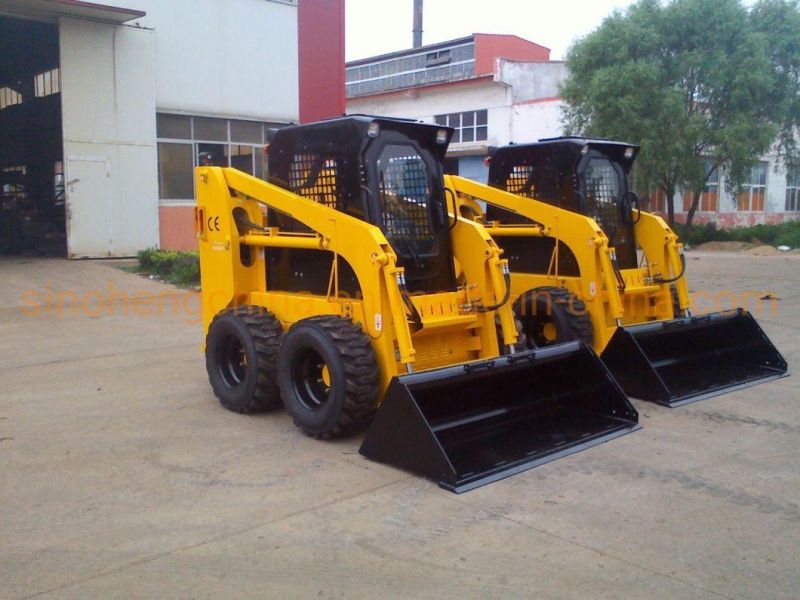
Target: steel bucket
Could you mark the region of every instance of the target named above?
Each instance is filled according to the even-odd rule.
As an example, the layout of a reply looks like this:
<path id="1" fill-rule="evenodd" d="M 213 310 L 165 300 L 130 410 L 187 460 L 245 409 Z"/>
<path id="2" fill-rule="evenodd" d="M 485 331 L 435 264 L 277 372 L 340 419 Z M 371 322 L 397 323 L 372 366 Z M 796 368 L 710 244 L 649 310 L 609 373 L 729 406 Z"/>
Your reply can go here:
<path id="1" fill-rule="evenodd" d="M 638 428 L 638 414 L 610 373 L 590 348 L 577 341 L 496 358 L 399 376 L 393 379 L 360 448 L 363 456 L 428 477 L 453 492 L 461 493 L 626 434 Z"/>
<path id="2" fill-rule="evenodd" d="M 787 375 L 787 363 L 751 315 L 741 308 L 736 310 L 618 328 L 602 355 L 603 361 L 629 396 L 673 407 L 701 400 L 727 392 L 782 377 Z"/>

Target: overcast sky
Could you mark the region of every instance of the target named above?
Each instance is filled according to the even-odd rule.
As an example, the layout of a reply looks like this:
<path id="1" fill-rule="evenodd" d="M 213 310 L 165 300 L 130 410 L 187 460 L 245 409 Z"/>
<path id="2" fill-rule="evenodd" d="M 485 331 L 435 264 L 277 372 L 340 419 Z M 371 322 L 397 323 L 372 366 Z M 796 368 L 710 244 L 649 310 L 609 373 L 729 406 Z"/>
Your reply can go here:
<path id="1" fill-rule="evenodd" d="M 423 44 L 429 44 L 464 36 L 475 32 L 514 34 L 552 49 L 551 59 L 562 59 L 572 41 L 594 29 L 616 8 L 625 8 L 634 0 L 424 0 Z M 351 60 L 408 48 L 412 46 L 413 0 L 346 0 L 346 59 Z"/>

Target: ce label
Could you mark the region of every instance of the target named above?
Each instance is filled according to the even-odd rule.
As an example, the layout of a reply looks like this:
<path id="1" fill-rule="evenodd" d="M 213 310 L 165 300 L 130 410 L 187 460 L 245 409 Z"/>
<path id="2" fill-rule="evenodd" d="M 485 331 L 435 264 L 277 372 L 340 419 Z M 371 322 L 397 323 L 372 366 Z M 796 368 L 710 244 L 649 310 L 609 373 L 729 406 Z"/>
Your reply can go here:
<path id="1" fill-rule="evenodd" d="M 207 220 L 207 226 L 210 231 L 215 231 L 219 232 L 220 230 L 219 220 L 219 216 L 214 217 L 210 215 Z"/>

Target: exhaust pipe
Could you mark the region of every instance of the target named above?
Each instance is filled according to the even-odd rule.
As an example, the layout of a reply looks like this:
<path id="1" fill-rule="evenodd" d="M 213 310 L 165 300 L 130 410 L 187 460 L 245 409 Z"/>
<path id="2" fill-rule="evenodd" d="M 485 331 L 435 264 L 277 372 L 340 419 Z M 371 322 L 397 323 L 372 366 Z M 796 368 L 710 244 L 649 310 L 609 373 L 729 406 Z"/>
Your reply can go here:
<path id="1" fill-rule="evenodd" d="M 418 48 L 422 46 L 423 24 L 423 0 L 414 0 L 413 9 L 413 48 Z"/>
<path id="2" fill-rule="evenodd" d="M 361 455 L 430 478 L 449 491 L 461 493 L 585 449 L 638 429 L 638 414 L 612 376 L 591 348 L 576 341 L 502 357 L 394 377 L 360 448 Z"/>

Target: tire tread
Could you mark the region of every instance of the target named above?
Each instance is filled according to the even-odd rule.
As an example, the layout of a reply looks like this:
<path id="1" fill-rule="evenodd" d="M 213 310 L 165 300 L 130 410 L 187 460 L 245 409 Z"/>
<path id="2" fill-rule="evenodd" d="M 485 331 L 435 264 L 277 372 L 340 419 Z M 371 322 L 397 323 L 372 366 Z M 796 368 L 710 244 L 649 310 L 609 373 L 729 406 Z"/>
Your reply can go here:
<path id="1" fill-rule="evenodd" d="M 245 305 L 230 308 L 217 314 L 212 321 L 209 331 L 217 319 L 223 316 L 232 316 L 242 320 L 253 338 L 257 356 L 257 384 L 254 393 L 244 407 L 232 407 L 225 403 L 223 398 L 214 390 L 215 394 L 226 409 L 243 414 L 249 414 L 261 412 L 282 407 L 282 403 L 277 382 L 277 359 L 283 332 L 282 324 L 270 311 L 263 307 L 251 305 Z"/>
<path id="2" fill-rule="evenodd" d="M 592 323 L 583 301 L 576 295 L 565 288 L 554 286 L 543 286 L 527 292 L 520 297 L 519 302 L 528 294 L 533 293 L 539 294 L 547 293 L 552 300 L 554 308 L 559 307 L 567 316 L 568 326 L 574 338 L 592 347 L 594 335 Z"/>
<path id="3" fill-rule="evenodd" d="M 305 434 L 316 439 L 330 439 L 346 436 L 363 429 L 372 419 L 377 409 L 377 401 L 379 381 L 379 369 L 376 355 L 370 340 L 357 324 L 334 315 L 321 315 L 305 319 L 300 323 L 312 323 L 324 331 L 336 345 L 343 360 L 346 382 L 346 392 L 344 405 L 338 421 L 334 426 L 324 433 L 314 433 L 306 429 L 301 423 L 294 419 L 296 426 Z"/>

